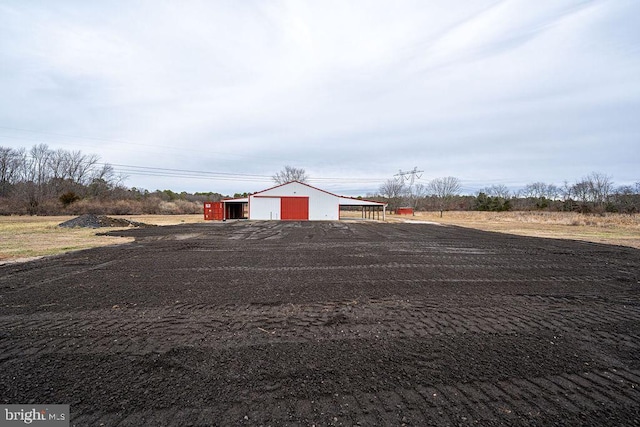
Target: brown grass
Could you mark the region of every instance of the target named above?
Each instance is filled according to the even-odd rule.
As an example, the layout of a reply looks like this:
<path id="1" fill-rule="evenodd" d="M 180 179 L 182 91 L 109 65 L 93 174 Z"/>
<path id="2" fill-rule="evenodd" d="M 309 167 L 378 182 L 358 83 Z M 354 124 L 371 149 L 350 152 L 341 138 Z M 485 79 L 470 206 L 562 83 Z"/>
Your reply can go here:
<path id="1" fill-rule="evenodd" d="M 57 227 L 58 224 L 73 217 L 32 217 L 12 216 L 10 217 L 0 217 L 0 263 L 56 254 L 99 246 L 105 246 L 132 241 L 134 239 L 117 237 L 95 236 L 97 230 L 84 228 L 68 229 Z"/>
<path id="2" fill-rule="evenodd" d="M 128 219 L 128 220 L 157 225 L 175 225 L 187 223 L 200 223 L 209 222 L 204 220 L 203 214 L 192 214 L 170 215 L 146 215 L 110 215 L 111 217 Z"/>
<path id="3" fill-rule="evenodd" d="M 57 225 L 75 217 L 73 216 L 0 216 L 0 263 L 20 261 L 94 247 L 114 245 L 133 241 L 133 238 L 102 236 L 96 236 L 96 233 L 124 228 L 104 228 L 100 229 L 80 228 L 61 228 Z M 177 215 L 173 216 L 161 215 L 150 215 L 124 216 L 115 216 L 149 224 L 164 225 L 199 222 L 204 221 L 202 215 Z"/>
<path id="4" fill-rule="evenodd" d="M 414 220 L 429 221 L 490 231 L 526 236 L 580 240 L 601 243 L 634 247 L 640 249 L 640 214 L 631 215 L 619 214 L 591 215 L 575 213 L 548 212 L 444 212 L 442 219 L 439 212 L 417 212 L 415 216 L 401 216 L 391 215 L 387 218 L 391 221 L 409 221 Z"/>

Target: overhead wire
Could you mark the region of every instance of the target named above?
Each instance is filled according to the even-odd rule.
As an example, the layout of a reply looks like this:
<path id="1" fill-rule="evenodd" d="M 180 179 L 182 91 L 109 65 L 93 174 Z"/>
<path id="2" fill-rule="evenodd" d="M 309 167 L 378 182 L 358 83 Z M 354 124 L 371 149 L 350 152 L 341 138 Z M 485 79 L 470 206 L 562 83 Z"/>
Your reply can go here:
<path id="1" fill-rule="evenodd" d="M 164 178 L 172 178 L 191 179 L 215 181 L 223 181 L 264 183 L 273 183 L 273 178 L 271 175 L 236 173 L 208 171 L 203 170 L 185 169 L 166 168 L 116 163 L 97 162 L 96 164 L 102 166 L 110 165 L 115 173 L 126 176 L 142 176 Z M 390 178 L 360 177 L 309 177 L 306 182 L 324 184 L 334 187 L 340 184 L 344 186 L 363 184 L 380 184 Z M 477 192 L 479 187 L 473 185 L 474 180 L 462 180 L 462 192 L 471 193 Z M 428 180 L 421 178 L 417 183 L 428 184 Z"/>
<path id="2" fill-rule="evenodd" d="M 109 163 L 116 172 L 134 175 L 148 176 L 171 177 L 191 178 L 221 180 L 230 180 L 256 182 L 272 181 L 272 175 L 251 174 L 220 172 L 185 169 L 164 168 L 134 165 L 118 164 Z M 308 178 L 307 180 L 311 182 L 338 183 L 379 183 L 380 179 L 375 178 L 339 177 L 322 177 L 320 178 Z M 108 163 L 101 163 L 105 165 Z"/>
<path id="3" fill-rule="evenodd" d="M 97 165 L 104 166 L 111 166 L 115 173 L 123 175 L 146 176 L 166 178 L 205 179 L 215 181 L 263 182 L 272 182 L 274 176 L 270 175 L 241 173 L 220 172 L 205 170 L 166 168 L 148 166 L 102 162 L 96 162 Z M 318 178 L 307 178 L 307 182 L 318 182 L 328 184 L 350 184 L 379 183 L 382 179 L 368 177 L 364 178 L 354 177 L 320 177 Z M 27 158 L 32 156 L 28 153 L 26 153 Z"/>
<path id="4" fill-rule="evenodd" d="M 109 163 L 116 173 L 132 176 L 150 176 L 170 178 L 197 179 L 207 179 L 223 181 L 260 182 L 272 182 L 272 175 L 230 173 L 184 169 L 161 168 L 135 165 L 129 165 Z M 22 139 L 32 141 L 43 141 L 35 135 L 45 135 L 57 138 L 72 138 L 87 141 L 109 142 L 119 144 L 133 145 L 135 151 L 142 151 L 134 147 L 152 148 L 156 150 L 163 149 L 204 153 L 219 156 L 228 156 L 263 159 L 276 159 L 270 157 L 190 149 L 182 147 L 175 147 L 140 143 L 117 139 L 75 135 L 67 133 L 50 132 L 0 125 L 0 129 L 29 133 L 33 135 L 4 135 L 0 134 L 0 138 L 7 139 Z M 384 181 L 384 178 L 366 177 L 312 177 L 307 179 L 308 182 L 328 184 L 377 184 Z M 55 140 L 56 145 L 70 146 L 84 149 L 86 144 L 81 145 L 64 141 Z"/>

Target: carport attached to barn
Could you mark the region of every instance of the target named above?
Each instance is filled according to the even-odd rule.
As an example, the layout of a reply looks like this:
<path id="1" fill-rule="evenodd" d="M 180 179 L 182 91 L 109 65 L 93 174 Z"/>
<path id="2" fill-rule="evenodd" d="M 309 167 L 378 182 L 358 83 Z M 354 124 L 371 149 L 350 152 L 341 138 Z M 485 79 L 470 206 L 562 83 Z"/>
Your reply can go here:
<path id="1" fill-rule="evenodd" d="M 226 199 L 216 202 L 204 202 L 204 220 L 248 219 L 248 198 L 240 198 L 238 199 Z"/>

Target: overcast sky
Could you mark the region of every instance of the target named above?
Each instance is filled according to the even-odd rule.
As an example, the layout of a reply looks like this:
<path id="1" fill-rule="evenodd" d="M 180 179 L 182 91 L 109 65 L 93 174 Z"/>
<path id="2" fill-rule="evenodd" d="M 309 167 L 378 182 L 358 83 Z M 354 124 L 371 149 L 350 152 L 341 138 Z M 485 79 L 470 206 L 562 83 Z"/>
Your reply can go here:
<path id="1" fill-rule="evenodd" d="M 0 147 L 30 147 L 37 143 L 95 154 L 128 174 L 126 186 L 179 191 L 215 191 L 227 194 L 269 188 L 269 177 L 286 165 L 305 168 L 313 185 L 344 195 L 364 195 L 375 190 L 400 170 L 423 169 L 421 181 L 447 176 L 459 177 L 466 193 L 495 183 L 517 188 L 536 181 L 559 184 L 575 181 L 594 171 L 610 175 L 617 186 L 640 181 L 640 0 L 569 0 L 265 1 L 258 0 L 198 1 L 130 1 L 0 0 Z"/>

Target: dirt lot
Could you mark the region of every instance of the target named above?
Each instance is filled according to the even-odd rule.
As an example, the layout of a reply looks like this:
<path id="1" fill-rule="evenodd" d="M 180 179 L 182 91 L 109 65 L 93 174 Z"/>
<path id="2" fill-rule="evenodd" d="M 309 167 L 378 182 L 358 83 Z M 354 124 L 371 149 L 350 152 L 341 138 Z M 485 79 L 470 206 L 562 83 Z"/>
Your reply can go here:
<path id="1" fill-rule="evenodd" d="M 413 216 L 404 215 L 400 216 L 394 215 L 389 216 L 390 221 L 401 221 L 424 220 L 444 224 L 461 226 L 475 229 L 533 237 L 559 238 L 633 247 L 640 250 L 640 214 L 605 214 L 601 215 L 566 212 L 523 211 L 503 212 L 452 211 L 444 213 L 442 217 L 436 212 L 418 212 Z"/>
<path id="2" fill-rule="evenodd" d="M 0 266 L 0 400 L 4 403 L 70 403 L 73 425 L 504 425 L 640 425 L 640 249 L 591 243 L 521 237 L 439 225 L 341 222 L 240 222 L 179 225 L 113 232 L 137 239 L 130 244 L 92 249 L 26 263 Z"/>

